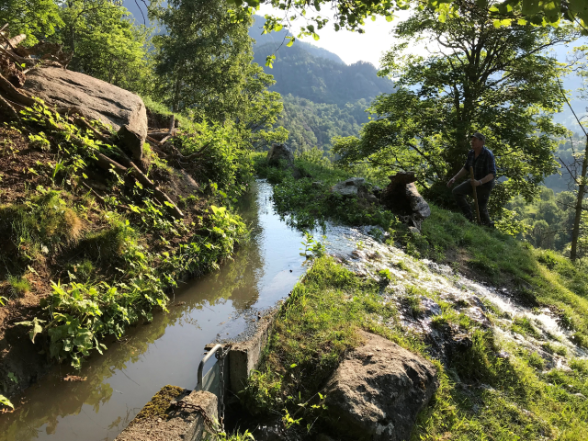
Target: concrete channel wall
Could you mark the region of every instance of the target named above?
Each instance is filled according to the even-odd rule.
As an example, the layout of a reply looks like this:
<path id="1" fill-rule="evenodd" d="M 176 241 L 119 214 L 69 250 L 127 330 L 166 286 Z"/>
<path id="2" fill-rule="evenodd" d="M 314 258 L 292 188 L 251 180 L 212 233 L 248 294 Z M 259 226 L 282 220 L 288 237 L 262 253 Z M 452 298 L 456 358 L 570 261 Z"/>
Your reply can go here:
<path id="1" fill-rule="evenodd" d="M 206 435 L 212 431 L 212 427 L 218 419 L 218 399 L 215 394 L 205 391 L 186 391 L 174 386 L 164 386 L 145 406 L 115 441 L 200 441 L 206 439 Z M 225 395 L 230 391 L 233 395 L 243 389 L 250 374 L 258 367 L 262 353 L 270 338 L 277 311 L 273 311 L 260 319 L 257 325 L 256 331 L 248 340 L 231 345 L 225 360 L 225 371 L 229 378 L 225 383 L 225 390 L 219 392 Z M 208 349 L 215 345 L 207 345 Z M 195 371 L 199 366 L 194 366 Z"/>

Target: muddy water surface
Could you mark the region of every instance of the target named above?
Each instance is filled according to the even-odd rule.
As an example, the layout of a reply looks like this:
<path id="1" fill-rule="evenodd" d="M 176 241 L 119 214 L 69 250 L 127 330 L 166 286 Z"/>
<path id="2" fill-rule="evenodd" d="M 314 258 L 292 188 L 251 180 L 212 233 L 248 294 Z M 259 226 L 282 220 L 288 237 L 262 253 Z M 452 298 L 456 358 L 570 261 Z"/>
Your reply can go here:
<path id="1" fill-rule="evenodd" d="M 23 402 L 14 413 L 0 416 L 0 441 L 50 440 L 55 441 L 106 441 L 114 439 L 134 417 L 155 392 L 168 383 L 193 390 L 197 381 L 197 367 L 203 355 L 203 346 L 215 340 L 233 338 L 244 333 L 257 318 L 258 312 L 273 306 L 288 294 L 304 271 L 303 258 L 299 255 L 302 235 L 289 227 L 274 211 L 271 201 L 272 187 L 261 180 L 256 184 L 253 192 L 243 202 L 242 215 L 253 231 L 251 241 L 240 250 L 233 261 L 225 264 L 218 272 L 188 283 L 176 290 L 169 314 L 156 314 L 152 323 L 131 329 L 122 341 L 111 343 L 104 356 L 93 356 L 79 373 L 64 366 L 58 367 L 19 397 L 13 397 L 14 404 Z M 65 381 L 68 375 L 80 377 L 84 381 Z"/>

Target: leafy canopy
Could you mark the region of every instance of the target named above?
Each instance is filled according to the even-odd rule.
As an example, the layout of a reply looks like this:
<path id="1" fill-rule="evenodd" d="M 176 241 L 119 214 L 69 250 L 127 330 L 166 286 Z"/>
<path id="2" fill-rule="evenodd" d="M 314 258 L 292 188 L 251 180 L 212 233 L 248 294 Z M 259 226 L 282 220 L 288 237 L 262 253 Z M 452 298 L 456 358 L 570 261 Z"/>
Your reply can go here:
<path id="1" fill-rule="evenodd" d="M 172 0 L 163 5 L 158 6 L 150 12 L 167 30 L 166 34 L 157 35 L 153 39 L 156 50 L 154 57 L 157 78 L 156 87 L 159 99 L 171 107 L 173 111 L 190 113 L 195 120 L 207 120 L 217 122 L 234 121 L 243 140 L 254 145 L 264 142 L 283 141 L 288 135 L 284 129 L 271 129 L 283 107 L 280 94 L 266 90 L 274 83 L 272 76 L 265 74 L 260 66 L 253 62 L 252 41 L 248 34 L 250 19 L 239 22 L 232 19 L 225 1 L 212 2 L 205 0 L 186 1 Z"/>
<path id="2" fill-rule="evenodd" d="M 239 17 L 249 14 L 262 4 L 270 4 L 289 13 L 282 19 L 274 18 L 268 21 L 266 26 L 268 30 L 280 30 L 282 21 L 287 21 L 288 16 L 299 14 L 306 16 L 309 12 L 320 11 L 323 6 L 335 11 L 334 25 L 336 29 L 344 28 L 352 30 L 360 30 L 367 18 L 378 16 L 385 16 L 388 20 L 392 20 L 394 12 L 412 7 L 433 10 L 440 13 L 437 19 L 442 20 L 457 13 L 468 0 L 228 0 L 237 7 Z M 481 9 L 486 9 L 497 25 L 510 25 L 513 19 L 522 19 L 537 25 L 558 24 L 562 19 L 582 24 L 586 28 L 588 21 L 588 2 L 581 0 L 476 0 L 476 6 Z M 315 25 L 320 30 L 328 20 L 318 17 L 311 19 L 316 23 L 306 26 L 303 30 L 303 34 L 315 35 Z"/>
<path id="3" fill-rule="evenodd" d="M 509 27 L 495 27 L 489 13 L 472 0 L 456 15 L 442 22 L 434 9 L 424 9 L 396 27 L 395 36 L 402 41 L 383 58 L 384 72 L 398 78 L 396 92 L 378 97 L 373 103 L 371 111 L 376 118 L 364 126 L 360 139 L 340 139 L 333 150 L 341 156 L 342 163 L 348 164 L 367 159 L 380 167 L 416 171 L 420 182 L 429 192 L 429 197 L 441 202 L 450 195 L 443 184 L 463 167 L 469 147 L 469 135 L 477 130 L 487 136 L 487 144 L 496 156 L 499 177 L 508 178 L 493 191 L 494 210 L 502 206 L 515 195 L 521 194 L 528 199 L 535 195 L 544 177 L 554 173 L 557 165 L 553 156 L 559 138 L 566 134 L 565 128 L 553 122 L 551 114 L 560 110 L 563 100 L 557 81 L 563 70 L 556 60 L 545 55 L 545 50 L 557 44 L 561 44 L 576 37 L 567 27 L 547 28 L 516 24 Z M 403 54 L 407 46 L 414 43 L 427 35 L 429 50 L 439 49 L 428 57 Z"/>
<path id="4" fill-rule="evenodd" d="M 55 33 L 57 27 L 62 24 L 57 3 L 53 0 L 3 0 L 0 4 L 0 27 L 9 22 L 11 35 L 25 34 L 27 36 L 24 45 L 33 45 L 39 41 Z"/>
<path id="5" fill-rule="evenodd" d="M 62 22 L 52 40 L 64 45 L 64 50 L 74 53 L 69 68 L 103 80 L 128 90 L 143 93 L 149 92 L 151 72 L 149 52 L 151 30 L 143 26 L 137 26 L 131 21 L 132 17 L 120 1 L 102 0 L 66 0 L 61 6 L 59 13 Z"/>

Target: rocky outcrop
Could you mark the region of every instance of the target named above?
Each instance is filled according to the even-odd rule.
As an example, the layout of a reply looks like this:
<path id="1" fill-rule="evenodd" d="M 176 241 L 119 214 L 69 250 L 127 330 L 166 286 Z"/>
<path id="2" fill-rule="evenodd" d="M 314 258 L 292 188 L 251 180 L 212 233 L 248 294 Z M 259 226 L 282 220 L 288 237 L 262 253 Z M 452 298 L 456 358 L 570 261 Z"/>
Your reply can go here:
<path id="1" fill-rule="evenodd" d="M 422 221 L 431 215 L 431 211 L 428 204 L 418 191 L 414 183 L 417 180 L 415 174 L 411 172 L 402 172 L 389 177 L 391 182 L 382 193 L 381 200 L 384 205 L 393 212 L 398 215 L 403 222 L 420 230 Z"/>
<path id="2" fill-rule="evenodd" d="M 381 337 L 362 331 L 365 344 L 347 354 L 326 386 L 326 402 L 332 427 L 344 439 L 351 439 L 359 441 L 401 441 L 409 439 L 418 412 L 428 403 L 438 386 L 436 371 L 432 363 Z"/>
<path id="3" fill-rule="evenodd" d="M 344 197 L 356 197 L 369 204 L 377 203 L 378 201 L 377 197 L 369 190 L 364 178 L 354 177 L 335 184 L 331 189 L 331 193 Z"/>
<path id="4" fill-rule="evenodd" d="M 23 88 L 53 106 L 71 108 L 79 111 L 83 115 L 91 119 L 100 120 L 118 132 L 133 158 L 139 162 L 142 158 L 142 153 L 147 134 L 147 117 L 145 105 L 139 96 L 113 85 L 81 73 L 53 67 L 31 70 L 26 76 L 26 81 Z"/>
<path id="5" fill-rule="evenodd" d="M 284 164 L 288 167 L 294 168 L 294 155 L 292 151 L 288 148 L 286 144 L 277 144 L 273 143 L 269 151 L 267 156 L 268 164 L 275 167 Z"/>

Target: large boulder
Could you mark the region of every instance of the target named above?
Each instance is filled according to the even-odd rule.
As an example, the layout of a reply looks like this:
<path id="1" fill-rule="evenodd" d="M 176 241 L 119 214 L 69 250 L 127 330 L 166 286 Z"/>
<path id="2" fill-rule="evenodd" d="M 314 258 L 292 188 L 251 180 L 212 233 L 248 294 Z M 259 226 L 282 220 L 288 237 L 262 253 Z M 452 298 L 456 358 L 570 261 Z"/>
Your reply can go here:
<path id="1" fill-rule="evenodd" d="M 142 158 L 143 146 L 146 140 L 148 125 L 145 105 L 139 96 L 113 85 L 81 73 L 71 71 L 60 68 L 50 67 L 46 68 L 35 69 L 27 73 L 24 88 L 34 95 L 39 97 L 52 106 L 75 108 L 91 119 L 101 120 L 104 124 L 109 125 L 119 134 L 124 143 L 135 160 L 140 162 Z"/>
<path id="2" fill-rule="evenodd" d="M 400 441 L 409 439 L 418 413 L 429 401 L 438 386 L 436 371 L 432 363 L 421 357 L 410 352 L 394 343 L 379 336 L 361 331 L 365 344 L 347 354 L 327 384 L 326 389 L 326 402 L 333 429 L 344 439 L 363 441 Z"/>
<path id="3" fill-rule="evenodd" d="M 294 168 L 294 155 L 292 151 L 288 148 L 286 144 L 277 144 L 273 143 L 269 151 L 267 156 L 268 164 L 271 166 L 279 166 L 285 164 L 287 167 Z"/>

